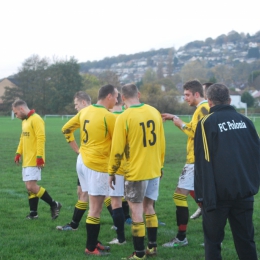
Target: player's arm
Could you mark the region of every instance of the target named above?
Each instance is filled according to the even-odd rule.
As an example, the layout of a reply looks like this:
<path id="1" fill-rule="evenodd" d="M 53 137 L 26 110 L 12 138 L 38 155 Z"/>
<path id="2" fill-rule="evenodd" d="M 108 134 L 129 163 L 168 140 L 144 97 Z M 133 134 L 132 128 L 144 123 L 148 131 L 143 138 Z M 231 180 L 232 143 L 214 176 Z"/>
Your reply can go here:
<path id="1" fill-rule="evenodd" d="M 39 157 L 43 158 L 45 154 L 45 129 L 44 122 L 43 120 L 39 118 L 39 120 L 34 120 L 32 121 L 33 127 L 34 130 L 37 143 L 37 150 L 36 154 L 38 158 Z"/>
<path id="2" fill-rule="evenodd" d="M 44 162 L 45 158 L 45 129 L 44 122 L 41 118 L 37 118 L 32 121 L 32 125 L 34 130 L 36 141 L 36 165 L 39 169 L 44 167 L 45 161 Z"/>
<path id="3" fill-rule="evenodd" d="M 17 153 L 21 155 L 22 155 L 23 151 L 23 138 L 21 133 L 20 138 L 20 139 L 16 152 Z"/>
<path id="4" fill-rule="evenodd" d="M 76 115 L 67 122 L 62 128 L 62 133 L 64 134 L 64 138 L 65 136 L 67 142 L 70 143 L 74 141 L 75 143 L 74 143 L 71 145 L 70 145 L 72 149 L 76 152 L 77 151 L 73 149 L 77 149 L 78 151 L 77 144 L 75 145 L 76 141 L 75 140 L 74 131 L 80 127 L 80 123 L 79 118 L 80 113 L 79 113 Z"/>
<path id="5" fill-rule="evenodd" d="M 193 122 L 187 123 L 184 122 L 184 123 L 181 128 L 182 131 L 189 137 L 194 137 L 197 124 L 197 122 Z"/>
<path id="6" fill-rule="evenodd" d="M 116 173 L 120 166 L 122 158 L 123 158 L 125 146 L 126 144 L 126 133 L 124 127 L 124 120 L 121 116 L 121 115 L 117 118 L 116 122 L 113 135 L 112 142 L 110 157 L 109 161 L 108 170 L 109 175 L 113 175 Z"/>
<path id="7" fill-rule="evenodd" d="M 175 115 L 168 113 L 162 113 L 161 116 L 163 120 L 163 121 L 168 120 L 174 120 L 172 119 L 176 116 Z"/>
<path id="8" fill-rule="evenodd" d="M 79 154 L 79 148 L 76 141 L 74 140 L 70 142 L 69 143 L 69 144 L 73 151 L 77 154 Z"/>
<path id="9" fill-rule="evenodd" d="M 21 161 L 21 157 L 23 150 L 23 141 L 22 134 L 21 134 L 19 143 L 17 148 L 16 153 L 14 160 L 17 165 L 19 165 L 20 161 Z"/>

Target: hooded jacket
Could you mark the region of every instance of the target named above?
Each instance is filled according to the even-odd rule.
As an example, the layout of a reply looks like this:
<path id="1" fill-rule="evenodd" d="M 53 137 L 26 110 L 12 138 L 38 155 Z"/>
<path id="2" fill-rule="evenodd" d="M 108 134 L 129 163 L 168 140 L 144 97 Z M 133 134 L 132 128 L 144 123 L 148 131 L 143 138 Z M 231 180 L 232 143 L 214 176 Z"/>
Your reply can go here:
<path id="1" fill-rule="evenodd" d="M 216 105 L 210 109 L 210 114 L 204 117 L 198 124 L 195 135 L 194 149 L 195 157 L 195 169 L 194 184 L 196 201 L 201 202 L 207 211 L 215 210 L 217 201 L 237 200 L 251 197 L 257 193 L 259 189 L 260 177 L 260 151 L 259 138 L 255 128 L 251 120 L 237 112 L 231 105 Z"/>

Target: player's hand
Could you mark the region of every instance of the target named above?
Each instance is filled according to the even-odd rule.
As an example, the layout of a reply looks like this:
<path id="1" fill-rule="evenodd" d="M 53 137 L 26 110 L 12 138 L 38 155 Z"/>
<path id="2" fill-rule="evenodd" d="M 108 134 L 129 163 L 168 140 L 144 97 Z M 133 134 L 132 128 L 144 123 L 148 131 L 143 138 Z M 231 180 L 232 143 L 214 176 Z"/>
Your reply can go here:
<path id="1" fill-rule="evenodd" d="M 109 178 L 109 184 L 110 188 L 114 190 L 115 189 L 114 186 L 116 183 L 116 179 L 115 175 L 110 175 Z"/>
<path id="2" fill-rule="evenodd" d="M 21 155 L 18 153 L 16 153 L 16 155 L 14 159 L 14 161 L 18 166 L 21 160 Z"/>
<path id="3" fill-rule="evenodd" d="M 173 120 L 174 116 L 175 115 L 167 113 L 163 113 L 161 114 L 163 121 L 169 120 Z"/>
<path id="4" fill-rule="evenodd" d="M 37 157 L 36 160 L 36 164 L 39 169 L 44 167 L 44 161 L 42 157 Z"/>

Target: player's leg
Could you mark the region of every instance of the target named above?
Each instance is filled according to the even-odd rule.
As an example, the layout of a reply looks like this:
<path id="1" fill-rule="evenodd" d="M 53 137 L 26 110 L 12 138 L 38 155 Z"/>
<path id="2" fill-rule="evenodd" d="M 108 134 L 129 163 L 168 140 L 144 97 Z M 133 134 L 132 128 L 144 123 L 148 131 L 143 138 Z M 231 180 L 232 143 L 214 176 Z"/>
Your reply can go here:
<path id="1" fill-rule="evenodd" d="M 166 224 L 158 219 L 158 225 L 160 225 L 165 226 Z M 153 203 L 154 211 L 155 209 L 155 200 Z"/>
<path id="2" fill-rule="evenodd" d="M 28 191 L 28 197 L 30 212 L 26 217 L 26 218 L 31 219 L 37 219 L 38 217 L 38 210 L 37 212 L 38 207 L 38 203 L 39 199 L 36 195 L 36 194 L 33 193 Z"/>
<path id="3" fill-rule="evenodd" d="M 81 154 L 79 154 L 77 158 L 76 168 L 78 177 L 77 180 L 77 190 L 78 200 L 75 205 L 74 210 L 73 216 L 71 222 L 63 226 L 57 226 L 56 229 L 64 231 L 72 230 L 77 230 L 77 229 L 82 218 L 87 208 L 88 204 L 88 194 L 87 189 L 88 191 L 87 184 L 88 183 L 87 176 L 87 170 L 83 163 Z"/>
<path id="4" fill-rule="evenodd" d="M 71 222 L 71 226 L 74 228 L 78 228 L 80 222 L 88 206 L 88 199 L 89 201 L 88 194 L 88 185 L 87 187 L 88 181 L 88 173 L 86 167 L 85 168 L 82 159 L 82 157 L 79 153 L 76 166 L 78 178 L 77 186 L 77 190 L 78 200 L 75 206 L 74 211 L 73 217 Z"/>
<path id="5" fill-rule="evenodd" d="M 188 208 L 187 197 L 190 192 L 190 190 L 194 190 L 194 164 L 186 164 L 183 169 L 176 189 L 174 194 L 173 195 L 173 199 L 176 206 L 176 217 L 178 229 L 177 236 L 167 243 L 163 244 L 164 247 L 177 247 L 184 246 L 188 245 L 188 241 L 186 237 L 186 233 L 189 216 L 189 212 Z"/>
<path id="6" fill-rule="evenodd" d="M 113 216 L 112 208 L 111 204 L 111 200 L 110 196 L 106 196 L 104 202 L 105 205 L 108 211 L 111 216 L 112 218 Z"/>
<path id="7" fill-rule="evenodd" d="M 132 215 L 132 227 L 131 225 L 133 239 L 133 243 L 135 252 L 133 254 L 140 259 L 145 258 L 145 247 L 144 243 L 145 231 L 145 226 L 143 218 L 143 205 L 144 195 L 147 187 L 148 181 L 125 181 L 125 197 L 128 202 Z"/>
<path id="8" fill-rule="evenodd" d="M 98 236 L 100 231 L 100 216 L 105 197 L 108 193 L 109 188 L 108 181 L 108 174 L 94 171 L 86 167 L 88 176 L 88 184 L 89 206 L 89 210 L 88 215 L 86 221 L 86 229 L 87 233 L 86 246 L 85 253 L 92 255 L 101 255 L 108 254 L 104 251 L 110 250 L 110 247 L 102 245 L 98 240 Z"/>
<path id="9" fill-rule="evenodd" d="M 58 202 L 52 199 L 52 198 L 46 190 L 42 187 L 37 184 L 37 180 L 41 180 L 41 171 L 42 170 L 37 167 L 25 167 L 27 168 L 23 168 L 23 180 L 25 183 L 26 188 L 29 194 L 29 201 L 30 209 L 32 204 L 33 209 L 37 211 L 38 200 L 34 198 L 36 198 L 36 197 L 41 199 L 50 205 L 52 219 L 56 219 L 58 217 L 60 209 L 62 205 Z"/>
<path id="10" fill-rule="evenodd" d="M 78 198 L 79 198 L 75 206 L 73 216 L 71 223 L 71 224 L 74 228 L 78 228 L 80 222 L 88 206 L 88 193 L 87 191 L 83 192 L 79 182 L 77 183 L 79 184 L 77 187 Z"/>
<path id="11" fill-rule="evenodd" d="M 126 198 L 122 197 L 122 206 L 124 214 L 125 222 L 125 224 L 130 225 L 132 224 L 132 220 L 130 215 L 130 211 L 128 203 L 125 199 Z"/>
<path id="12" fill-rule="evenodd" d="M 124 176 L 118 175 L 115 176 L 116 180 L 114 187 L 114 190 L 110 188 L 109 189 L 109 194 L 111 199 L 111 203 L 113 215 L 112 214 L 114 225 L 116 228 L 117 238 L 112 240 L 112 241 L 108 243 L 113 244 L 117 244 L 121 245 L 125 243 L 125 239 L 124 224 L 125 220 L 124 213 L 122 206 L 122 198 L 124 194 Z"/>
<path id="13" fill-rule="evenodd" d="M 71 222 L 63 226 L 57 226 L 56 228 L 57 230 L 66 231 L 76 231 L 78 228 L 80 222 L 88 206 L 88 192 L 83 192 L 80 185 L 80 184 L 78 179 L 77 193 L 79 198 L 75 205 L 73 214 Z"/>
<path id="14" fill-rule="evenodd" d="M 158 197 L 159 185 L 159 178 L 154 178 L 156 179 L 149 180 L 144 199 L 143 205 L 146 222 L 147 233 L 148 239 L 148 245 L 146 251 L 146 255 L 149 256 L 155 256 L 157 253 L 157 239 L 158 219 L 155 210 L 154 205 L 154 201 L 156 201 Z"/>
<path id="15" fill-rule="evenodd" d="M 113 214 L 112 216 L 113 218 L 114 227 L 116 227 L 117 238 L 116 238 L 109 242 L 109 244 L 118 244 L 120 245 L 125 244 L 126 240 L 125 238 L 124 225 L 125 220 L 122 205 L 122 197 L 115 196 L 111 196 L 111 202 Z"/>

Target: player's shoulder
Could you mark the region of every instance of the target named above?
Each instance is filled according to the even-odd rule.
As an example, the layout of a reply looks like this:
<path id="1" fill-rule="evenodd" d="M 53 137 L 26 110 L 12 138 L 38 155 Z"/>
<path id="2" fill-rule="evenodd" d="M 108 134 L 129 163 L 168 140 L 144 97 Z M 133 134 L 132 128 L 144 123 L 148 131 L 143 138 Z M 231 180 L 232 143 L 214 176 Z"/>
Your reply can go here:
<path id="1" fill-rule="evenodd" d="M 209 112 L 210 108 L 207 101 L 205 101 L 201 103 L 196 109 L 194 113 L 196 114 L 200 114 L 207 115 Z"/>
<path id="2" fill-rule="evenodd" d="M 28 118 L 31 119 L 33 121 L 37 121 L 44 122 L 43 118 L 37 113 L 34 113 L 33 115 Z"/>
<path id="3" fill-rule="evenodd" d="M 150 105 L 146 104 L 147 108 L 152 110 L 155 111 L 155 112 L 160 114 L 159 110 L 155 107 Z"/>

